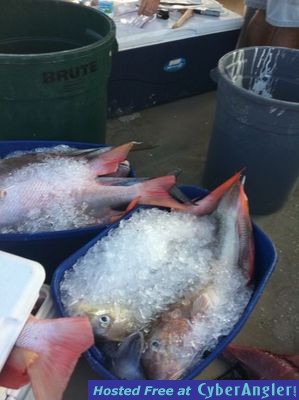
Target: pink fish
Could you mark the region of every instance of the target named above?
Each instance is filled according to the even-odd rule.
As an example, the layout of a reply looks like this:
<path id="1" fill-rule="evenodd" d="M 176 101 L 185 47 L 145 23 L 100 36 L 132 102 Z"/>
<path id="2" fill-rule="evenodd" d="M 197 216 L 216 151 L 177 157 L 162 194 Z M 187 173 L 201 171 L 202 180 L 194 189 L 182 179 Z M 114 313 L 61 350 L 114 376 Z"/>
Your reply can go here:
<path id="1" fill-rule="evenodd" d="M 248 199 L 244 190 L 244 185 L 240 183 L 242 172 L 241 170 L 234 175 L 203 198 L 198 201 L 193 201 L 193 203 L 185 204 L 184 212 L 189 212 L 198 216 L 209 215 L 216 211 L 218 206 L 222 201 L 222 207 L 227 214 L 234 218 L 237 218 L 237 226 L 240 234 L 239 239 L 239 264 L 248 277 L 248 283 L 250 283 L 253 276 L 254 262 L 254 246 L 251 221 L 249 211 Z M 223 197 L 226 193 L 231 194 Z M 223 198 L 226 199 L 224 203 Z"/>
<path id="2" fill-rule="evenodd" d="M 92 170 L 98 175 L 102 175 L 115 174 L 118 170 L 122 171 L 119 175 L 123 175 L 123 170 L 127 172 L 129 170 L 125 164 L 126 159 L 129 152 L 132 148 L 136 142 L 129 142 L 129 143 L 113 148 L 107 152 L 101 153 L 96 157 L 93 156 L 90 160 L 90 165 Z"/>
<path id="3" fill-rule="evenodd" d="M 256 348 L 236 345 L 229 345 L 225 350 L 223 354 L 224 358 L 230 363 L 239 362 L 248 374 L 250 379 L 271 380 L 299 380 L 299 355 L 280 355 Z"/>
<path id="4" fill-rule="evenodd" d="M 86 149 L 81 149 L 75 150 L 71 148 L 68 148 L 64 150 L 55 150 L 44 151 L 19 154 L 6 158 L 0 160 L 0 176 L 4 178 L 6 174 L 10 174 L 30 164 L 39 163 L 43 163 L 50 159 L 64 158 L 67 159 L 81 159 L 87 161 L 91 170 L 95 176 L 102 175 L 115 174 L 121 176 L 127 176 L 129 171 L 128 164 L 126 161 L 127 155 L 136 142 L 131 142 L 115 147 L 106 147 Z"/>
<path id="5" fill-rule="evenodd" d="M 193 365 L 205 349 L 199 347 L 192 338 L 192 332 L 218 301 L 217 289 L 211 284 L 194 292 L 163 313 L 151 330 L 146 339 L 146 348 L 142 356 L 142 364 L 149 379 L 179 379 L 187 368 Z M 199 215 L 212 214 L 217 224 L 217 246 L 215 250 L 215 257 L 216 265 L 238 265 L 243 271 L 248 283 L 252 280 L 254 260 L 252 231 L 246 195 L 238 173 L 195 205 L 187 205 L 185 210 Z"/>
<path id="6" fill-rule="evenodd" d="M 5 194 L 0 199 L 0 228 L 14 227 L 31 220 L 31 209 L 35 210 L 35 219 L 53 215 L 58 210 L 60 214 L 66 215 L 66 223 L 68 223 L 68 216 L 70 205 L 78 214 L 83 213 L 92 217 L 92 224 L 108 223 L 121 217 L 136 204 L 143 204 L 170 207 L 183 208 L 184 206 L 177 202 L 168 192 L 175 184 L 176 177 L 172 176 L 166 176 L 149 180 L 130 178 L 119 178 L 81 179 L 78 185 L 76 179 L 72 182 L 64 182 L 61 174 L 57 174 L 55 178 L 51 176 L 45 180 L 38 180 L 34 174 L 27 180 L 8 187 Z M 52 178 L 60 181 L 60 186 L 65 188 L 62 193 L 53 189 L 50 180 Z M 84 204 L 84 210 L 80 209 Z M 45 224 L 49 223 L 46 218 Z M 52 210 L 55 205 L 55 211 Z"/>
<path id="7" fill-rule="evenodd" d="M 65 318 L 40 320 L 31 316 L 22 331 L 3 369 L 0 373 L 0 386 L 16 389 L 30 382 L 32 386 L 33 392 L 36 400 L 60 400 L 66 387 L 70 377 L 81 354 L 94 344 L 94 340 L 91 326 L 88 319 L 83 317 L 73 318 Z"/>
<path id="8" fill-rule="evenodd" d="M 226 192 L 235 184 L 240 180 L 242 175 L 242 171 L 235 173 L 234 175 L 212 191 L 206 196 L 198 200 L 193 198 L 192 204 L 186 204 L 186 211 L 190 212 L 198 216 L 208 215 L 215 211 L 220 201 Z"/>

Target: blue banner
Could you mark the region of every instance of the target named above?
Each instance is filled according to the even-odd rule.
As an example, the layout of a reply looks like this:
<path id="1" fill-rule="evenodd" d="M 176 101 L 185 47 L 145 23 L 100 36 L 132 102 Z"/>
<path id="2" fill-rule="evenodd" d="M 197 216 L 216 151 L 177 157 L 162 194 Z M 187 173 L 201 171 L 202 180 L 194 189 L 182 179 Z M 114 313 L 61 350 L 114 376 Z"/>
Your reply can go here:
<path id="1" fill-rule="evenodd" d="M 109 400 L 123 399 L 142 400 L 164 400 L 168 399 L 175 400 L 186 400 L 190 399 L 195 400 L 261 400 L 265 399 L 274 400 L 298 399 L 299 381 L 290 380 L 280 381 L 255 380 L 245 381 L 240 380 L 236 381 L 225 380 L 223 381 L 180 380 L 174 381 L 121 381 L 117 380 L 105 381 L 97 381 L 93 380 L 88 382 L 88 400 L 102 399 Z"/>

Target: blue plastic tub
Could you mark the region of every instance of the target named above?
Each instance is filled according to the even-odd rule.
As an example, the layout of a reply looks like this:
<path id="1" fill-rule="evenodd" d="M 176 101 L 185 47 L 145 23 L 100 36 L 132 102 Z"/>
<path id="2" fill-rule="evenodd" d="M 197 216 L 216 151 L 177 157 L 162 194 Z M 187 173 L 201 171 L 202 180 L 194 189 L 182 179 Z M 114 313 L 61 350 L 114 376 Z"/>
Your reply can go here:
<path id="1" fill-rule="evenodd" d="M 54 269 L 64 260 L 89 241 L 102 230 L 109 225 L 100 225 L 93 227 L 52 232 L 42 232 L 30 234 L 29 233 L 9 234 L 0 234 L 0 250 L 1 250 L 27 258 L 40 262 L 44 267 L 46 271 L 46 282 L 50 283 Z M 91 148 L 104 147 L 104 145 L 90 143 L 59 141 L 3 141 L 0 145 L 0 158 L 17 150 L 25 151 L 34 149 L 38 147 L 52 147 L 57 145 L 64 144 L 77 148 Z"/>
<path id="2" fill-rule="evenodd" d="M 255 261 L 254 282 L 255 286 L 253 294 L 250 301 L 239 320 L 232 330 L 230 334 L 222 338 L 214 350 L 203 360 L 185 375 L 183 379 L 192 379 L 205 369 L 223 350 L 234 338 L 239 332 L 249 317 L 258 301 L 275 267 L 277 256 L 275 248 L 272 242 L 261 229 L 254 225 L 254 236 L 256 252 Z M 109 231 L 118 227 L 119 222 L 111 225 L 60 265 L 55 271 L 51 285 L 52 293 L 57 309 L 58 313 L 63 316 L 68 315 L 61 301 L 60 292 L 60 282 L 62 281 L 65 271 L 71 268 L 81 256 L 85 255 L 88 250 L 98 241 L 107 235 Z M 118 379 L 105 368 L 104 363 L 104 357 L 99 349 L 93 345 L 85 354 L 88 361 L 92 369 L 99 373 L 104 379 Z M 195 186 L 181 186 L 182 191 L 190 198 L 203 197 L 209 192 Z M 125 218 L 129 218 L 136 210 L 128 214 Z"/>

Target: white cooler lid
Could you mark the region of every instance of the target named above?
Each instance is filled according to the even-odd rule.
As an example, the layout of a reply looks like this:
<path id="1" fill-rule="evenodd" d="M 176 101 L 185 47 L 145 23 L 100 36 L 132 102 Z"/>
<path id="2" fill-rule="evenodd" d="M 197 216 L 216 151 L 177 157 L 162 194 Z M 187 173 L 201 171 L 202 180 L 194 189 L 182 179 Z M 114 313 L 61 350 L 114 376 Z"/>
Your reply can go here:
<path id="1" fill-rule="evenodd" d="M 45 272 L 43 268 L 39 263 L 23 258 L 0 251 L 0 372 L 3 367 L 7 358 L 11 351 L 37 300 L 39 295 L 39 291 L 45 279 Z"/>
<path id="2" fill-rule="evenodd" d="M 148 22 L 143 28 L 139 28 L 126 23 L 122 23 L 121 20 L 132 20 L 137 14 L 136 12 L 126 13 L 130 10 L 135 10 L 136 4 L 132 3 L 129 6 L 127 2 L 126 6 L 121 4 L 116 7 L 114 19 L 116 26 L 116 35 L 120 51 L 146 46 L 199 36 L 240 29 L 243 23 L 243 17 L 231 11 L 224 8 L 220 16 L 216 17 L 196 14 L 182 25 L 179 29 L 171 29 L 171 27 L 181 14 L 178 12 L 171 12 L 168 21 L 156 18 L 153 22 Z"/>

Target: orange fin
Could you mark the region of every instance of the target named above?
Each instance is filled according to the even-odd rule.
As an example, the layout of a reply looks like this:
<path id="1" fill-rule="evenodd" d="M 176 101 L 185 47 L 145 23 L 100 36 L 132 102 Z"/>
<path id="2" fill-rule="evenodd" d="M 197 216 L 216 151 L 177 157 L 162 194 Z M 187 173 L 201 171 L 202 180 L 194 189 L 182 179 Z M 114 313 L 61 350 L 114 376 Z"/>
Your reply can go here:
<path id="1" fill-rule="evenodd" d="M 223 196 L 241 177 L 243 170 L 238 172 L 222 184 L 215 189 L 205 197 L 196 203 L 196 205 L 192 207 L 193 213 L 199 216 L 204 215 L 210 214 L 216 209 L 219 202 Z"/>
<path id="2" fill-rule="evenodd" d="M 37 354 L 29 350 L 23 349 L 18 347 L 14 347 L 10 355 L 7 360 L 5 365 L 0 374 L 0 386 L 13 389 L 18 389 L 23 386 L 29 383 L 30 379 L 27 373 L 28 367 L 38 358 Z"/>
<path id="3" fill-rule="evenodd" d="M 172 187 L 176 184 L 176 180 L 175 176 L 168 175 L 161 177 L 152 179 L 144 182 L 140 184 L 140 188 L 139 193 L 140 197 L 139 204 L 148 205 L 152 205 L 182 210 L 186 210 L 186 205 L 180 203 L 173 198 L 169 193 Z"/>
<path id="4" fill-rule="evenodd" d="M 131 201 L 127 207 L 125 211 L 125 214 L 129 213 L 131 211 L 136 207 L 140 200 L 140 197 L 137 197 Z"/>
<path id="5" fill-rule="evenodd" d="M 104 152 L 99 154 L 99 156 L 90 161 L 91 168 L 93 169 L 96 175 L 105 175 L 115 173 L 118 169 L 120 163 L 126 160 L 128 154 L 131 149 L 136 142 L 129 142 L 129 143 L 113 148 L 109 151 Z"/>
<path id="6" fill-rule="evenodd" d="M 248 284 L 250 283 L 253 277 L 254 269 L 254 262 L 255 254 L 254 243 L 251 220 L 249 212 L 248 200 L 244 190 L 244 181 L 240 185 L 240 193 L 239 197 L 240 201 L 240 208 L 238 218 L 238 226 L 240 242 L 239 259 L 239 264 L 248 278 Z"/>
<path id="7" fill-rule="evenodd" d="M 94 339 L 92 329 L 88 318 L 81 317 L 75 318 L 62 318 L 56 319 L 40 320 L 33 318 L 28 321 L 17 341 L 17 345 L 34 351 L 38 354 L 38 358 L 28 367 L 27 371 L 30 378 L 35 399 L 38 400 L 61 400 L 64 391 L 68 383 L 70 377 L 79 358 L 83 352 L 93 345 Z"/>
<path id="8" fill-rule="evenodd" d="M 130 202 L 125 211 L 120 212 L 111 216 L 110 219 L 110 223 L 113 223 L 117 221 L 121 218 L 123 217 L 131 211 L 138 205 L 140 198 L 141 197 L 137 197 Z"/>

